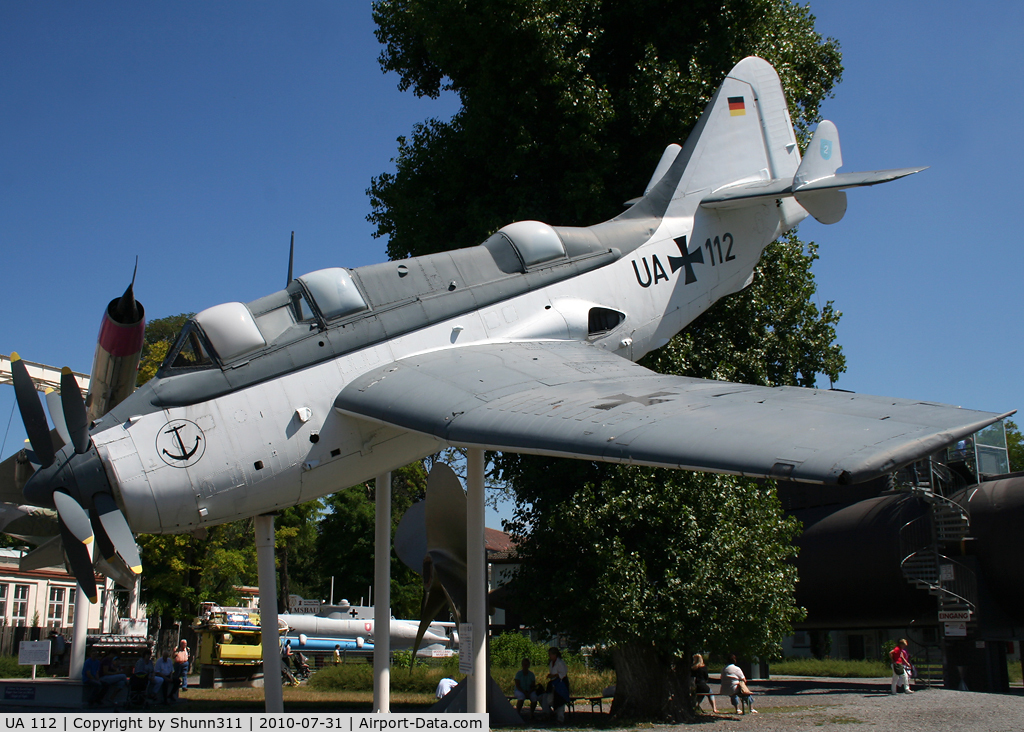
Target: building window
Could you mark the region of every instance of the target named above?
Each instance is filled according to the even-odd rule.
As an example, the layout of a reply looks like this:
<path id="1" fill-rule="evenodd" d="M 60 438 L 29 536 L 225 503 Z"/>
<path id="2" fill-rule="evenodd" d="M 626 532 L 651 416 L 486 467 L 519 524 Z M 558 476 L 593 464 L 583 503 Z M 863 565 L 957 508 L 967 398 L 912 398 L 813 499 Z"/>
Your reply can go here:
<path id="1" fill-rule="evenodd" d="M 5 583 L 0 583 L 0 625 L 6 625 L 7 620 L 8 585 Z"/>
<path id="2" fill-rule="evenodd" d="M 23 627 L 27 625 L 27 618 L 28 604 L 30 585 L 16 584 L 14 588 L 12 611 L 12 625 Z"/>
<path id="3" fill-rule="evenodd" d="M 67 626 L 73 626 L 75 617 L 75 607 L 77 588 L 71 588 L 68 592 L 67 621 Z"/>
<path id="4" fill-rule="evenodd" d="M 60 587 L 51 587 L 50 589 L 47 616 L 47 627 L 59 628 L 63 625 L 66 588 Z"/>

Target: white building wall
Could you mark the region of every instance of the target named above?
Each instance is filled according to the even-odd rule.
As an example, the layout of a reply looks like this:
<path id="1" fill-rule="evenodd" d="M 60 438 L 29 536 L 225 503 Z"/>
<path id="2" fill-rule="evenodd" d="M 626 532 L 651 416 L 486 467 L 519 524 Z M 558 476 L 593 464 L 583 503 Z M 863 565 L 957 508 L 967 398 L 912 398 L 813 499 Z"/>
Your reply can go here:
<path id="1" fill-rule="evenodd" d="M 23 551 L 15 549 L 0 549 L 0 627 L 36 627 L 68 631 L 74 624 L 75 604 L 77 600 L 77 582 L 61 567 L 51 567 L 22 572 L 17 565 Z M 88 627 L 90 632 L 122 634 L 145 634 L 145 618 L 136 593 L 131 593 L 105 578 L 98 578 L 99 601 L 89 606 Z M 117 610 L 117 595 L 128 596 L 128 616 L 122 619 Z"/>

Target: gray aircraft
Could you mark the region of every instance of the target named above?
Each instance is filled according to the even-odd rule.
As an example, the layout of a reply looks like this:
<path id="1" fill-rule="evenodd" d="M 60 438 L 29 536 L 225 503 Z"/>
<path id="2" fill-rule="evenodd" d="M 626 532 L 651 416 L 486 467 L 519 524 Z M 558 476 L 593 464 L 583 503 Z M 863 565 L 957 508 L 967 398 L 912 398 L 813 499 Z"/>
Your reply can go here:
<path id="1" fill-rule="evenodd" d="M 86 594 L 95 595 L 88 545 L 95 537 L 105 554 L 138 572 L 140 561 L 131 532 L 183 532 L 276 510 L 360 483 L 450 445 L 832 484 L 852 484 L 882 475 L 1007 416 L 932 403 L 805 388 L 770 388 L 657 374 L 634 363 L 661 346 L 717 300 L 749 285 L 764 247 L 809 215 L 826 224 L 840 221 L 846 209 L 846 189 L 886 182 L 917 172 L 919 168 L 844 174 L 836 126 L 822 121 L 801 157 L 778 75 L 768 63 L 752 56 L 737 64 L 716 92 L 684 146 L 668 146 L 642 197 L 614 219 L 588 227 L 561 227 L 530 220 L 507 225 L 476 247 L 352 269 L 333 267 L 296 277 L 285 289 L 249 303 L 230 302 L 201 311 L 187 323 L 154 379 L 105 413 L 90 420 L 73 387 L 61 391 L 69 444 L 54 452 L 41 407 L 20 359 L 11 356 L 17 398 L 39 469 L 24 484 L 24 500 L 8 485 L 4 499 L 57 510 L 65 552 Z"/>

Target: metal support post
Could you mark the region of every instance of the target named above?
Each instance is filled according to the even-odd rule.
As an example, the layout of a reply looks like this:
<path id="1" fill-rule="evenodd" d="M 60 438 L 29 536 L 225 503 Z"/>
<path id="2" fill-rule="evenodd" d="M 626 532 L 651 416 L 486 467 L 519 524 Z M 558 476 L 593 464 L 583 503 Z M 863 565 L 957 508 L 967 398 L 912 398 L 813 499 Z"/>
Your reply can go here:
<path id="1" fill-rule="evenodd" d="M 69 671 L 69 679 L 81 680 L 86 653 L 86 641 L 88 629 L 89 610 L 91 604 L 81 586 L 76 584 L 75 612 L 74 616 Z"/>
<path id="2" fill-rule="evenodd" d="M 460 646 L 460 653 L 471 652 L 473 659 L 473 671 L 468 676 L 468 689 L 467 712 L 472 713 L 486 713 L 486 684 L 487 678 L 486 655 L 488 627 L 486 600 L 487 585 L 486 580 L 484 525 L 485 515 L 484 492 L 484 450 L 477 448 L 470 448 L 467 455 L 467 589 L 468 619 L 473 628 L 471 650 Z"/>
<path id="3" fill-rule="evenodd" d="M 280 643 L 278 629 L 277 586 L 275 559 L 275 539 L 274 516 L 267 514 L 255 516 L 255 528 L 260 604 L 261 633 L 262 637 L 265 709 L 266 713 L 283 713 L 283 696 L 281 673 Z"/>
<path id="4" fill-rule="evenodd" d="M 390 588 L 391 520 L 391 472 L 376 477 L 374 576 L 376 602 L 374 608 L 374 694 L 373 707 L 375 713 L 390 713 Z"/>

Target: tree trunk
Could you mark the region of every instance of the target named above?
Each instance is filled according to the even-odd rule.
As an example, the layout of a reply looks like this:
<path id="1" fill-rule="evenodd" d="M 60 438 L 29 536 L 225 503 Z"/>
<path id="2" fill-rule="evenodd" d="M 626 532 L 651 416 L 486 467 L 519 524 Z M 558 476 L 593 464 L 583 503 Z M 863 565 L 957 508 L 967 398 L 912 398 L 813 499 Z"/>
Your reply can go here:
<path id="1" fill-rule="evenodd" d="M 690 671 L 689 664 L 680 659 L 668 658 L 658 653 L 653 644 L 639 641 L 618 645 L 612 650 L 616 673 L 616 691 L 612 707 L 613 716 L 624 718 L 677 722 L 691 720 L 689 684 Z"/>

